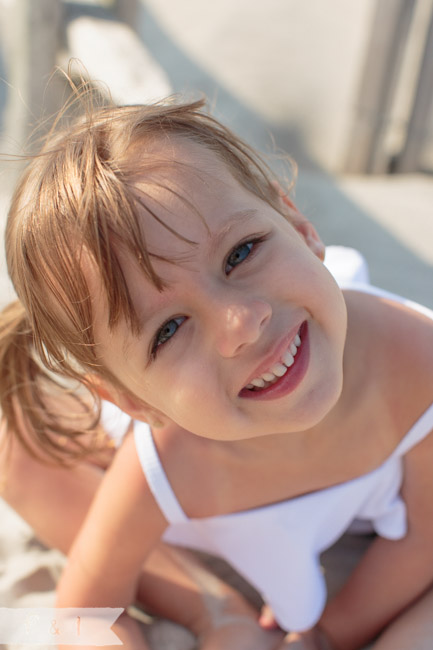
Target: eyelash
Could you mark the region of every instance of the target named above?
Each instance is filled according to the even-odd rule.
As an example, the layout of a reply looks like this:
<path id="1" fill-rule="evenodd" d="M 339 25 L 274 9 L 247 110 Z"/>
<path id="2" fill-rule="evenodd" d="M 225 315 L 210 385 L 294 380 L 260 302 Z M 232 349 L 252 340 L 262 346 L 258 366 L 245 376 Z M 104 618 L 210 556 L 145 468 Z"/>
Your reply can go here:
<path id="1" fill-rule="evenodd" d="M 267 235 L 259 235 L 261 236 L 251 237 L 237 244 L 230 252 L 226 259 L 225 266 L 225 271 L 227 275 L 232 272 L 232 270 L 241 264 L 250 257 L 251 254 L 254 254 L 256 248 L 267 239 Z M 250 244 L 252 245 L 248 253 L 247 257 L 242 260 L 237 264 L 228 272 L 226 270 L 227 265 L 230 258 L 237 250 Z"/>
<path id="2" fill-rule="evenodd" d="M 152 360 L 156 358 L 159 350 L 162 346 L 171 340 L 176 332 L 182 324 L 186 319 L 186 316 L 180 316 L 171 318 L 164 323 L 159 329 L 156 334 L 152 344 L 151 355 Z M 172 335 L 168 337 L 165 341 L 159 342 L 159 338 L 164 330 L 170 323 L 176 323 L 176 328 Z M 181 323 L 176 322 L 181 320 Z"/>
<path id="3" fill-rule="evenodd" d="M 262 235 L 251 238 L 251 237 L 237 244 L 230 252 L 225 261 L 224 270 L 228 276 L 233 270 L 235 268 L 247 260 L 257 247 L 267 239 L 267 235 Z M 185 316 L 177 316 L 166 321 L 158 330 L 154 338 L 151 349 L 151 359 L 154 360 L 162 346 L 171 341 L 177 331 L 187 319 Z M 248 251 L 248 255 L 236 264 L 228 272 L 227 269 L 228 261 L 235 252 L 243 247 L 250 245 L 252 246 Z M 165 341 L 159 342 L 159 338 L 163 331 L 171 323 L 176 323 L 176 328 L 172 335 L 168 337 Z M 176 321 L 182 321 L 179 323 Z"/>

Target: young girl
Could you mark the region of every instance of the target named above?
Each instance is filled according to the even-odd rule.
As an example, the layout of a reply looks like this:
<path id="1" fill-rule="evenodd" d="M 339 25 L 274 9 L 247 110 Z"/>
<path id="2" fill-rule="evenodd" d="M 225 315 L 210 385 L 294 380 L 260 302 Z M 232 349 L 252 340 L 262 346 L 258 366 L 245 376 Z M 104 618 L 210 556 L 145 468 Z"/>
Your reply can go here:
<path id="1" fill-rule="evenodd" d="M 41 154 L 32 160 L 15 194 L 8 221 L 6 242 L 9 270 L 32 327 L 36 349 L 43 364 L 62 379 L 77 380 L 130 415 L 134 431 L 125 440 L 106 475 L 74 545 L 58 589 L 58 607 L 125 607 L 134 599 L 141 566 L 160 538 L 221 554 L 260 591 L 287 635 L 280 647 L 353 649 L 362 647 L 423 594 L 433 582 L 432 450 L 433 446 L 433 313 L 384 292 L 358 285 L 342 292 L 323 264 L 323 246 L 317 234 L 251 149 L 202 111 L 202 104 L 166 104 L 90 110 L 85 119 L 49 138 Z M 369 523 L 378 536 L 343 589 L 328 605 L 318 556 L 355 523 Z M 35 395 L 20 394 L 29 435 L 59 427 L 46 408 L 35 407 Z M 8 412 L 9 425 L 14 429 L 13 412 Z M 53 435 L 46 445 L 57 445 Z"/>

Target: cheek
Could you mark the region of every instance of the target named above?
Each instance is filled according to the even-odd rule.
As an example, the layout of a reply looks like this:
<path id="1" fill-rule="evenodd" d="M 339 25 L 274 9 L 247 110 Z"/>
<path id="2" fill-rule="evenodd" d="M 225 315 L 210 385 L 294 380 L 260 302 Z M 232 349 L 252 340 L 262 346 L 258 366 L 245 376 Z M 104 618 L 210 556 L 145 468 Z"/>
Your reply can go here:
<path id="1" fill-rule="evenodd" d="M 279 258 L 280 264 L 275 263 L 274 282 L 269 284 L 281 295 L 286 295 L 288 300 L 296 304 L 303 305 L 326 331 L 331 331 L 335 334 L 336 330 L 341 328 L 345 332 L 347 317 L 345 303 L 342 293 L 334 278 L 325 266 L 306 246 L 305 248 L 298 249 L 285 261 Z"/>
<path id="2" fill-rule="evenodd" d="M 162 371 L 157 381 L 152 383 L 152 395 L 150 399 L 155 406 L 179 425 L 196 433 L 197 429 L 204 420 L 209 420 L 209 414 L 214 410 L 217 390 L 217 378 L 211 366 L 197 363 L 185 364 L 178 366 L 173 366 L 168 374 Z M 159 389 L 155 390 L 158 385 Z"/>
<path id="3" fill-rule="evenodd" d="M 282 241 L 278 246 L 269 262 L 269 268 L 270 274 L 264 279 L 270 288 L 274 287 L 280 290 L 284 290 L 288 295 L 292 295 L 294 300 L 303 303 L 305 299 L 317 298 L 322 295 L 325 281 L 325 288 L 328 279 L 326 270 L 321 263 L 301 241 L 299 246 L 288 249 Z"/>

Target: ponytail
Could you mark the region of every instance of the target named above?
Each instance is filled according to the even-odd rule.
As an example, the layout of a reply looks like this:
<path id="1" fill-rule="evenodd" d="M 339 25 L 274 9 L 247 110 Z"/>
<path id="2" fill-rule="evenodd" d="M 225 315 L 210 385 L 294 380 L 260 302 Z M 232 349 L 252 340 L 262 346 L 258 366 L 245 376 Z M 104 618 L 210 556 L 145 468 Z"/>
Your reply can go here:
<path id="1" fill-rule="evenodd" d="M 0 402 L 3 423 L 6 429 L 6 445 L 13 438 L 17 439 L 31 456 L 43 462 L 54 462 L 63 466 L 69 465 L 71 460 L 78 459 L 95 451 L 96 443 L 91 449 L 79 439 L 85 433 L 94 433 L 98 431 L 99 411 L 95 407 L 95 395 L 91 400 L 82 385 L 78 390 L 74 390 L 48 371 L 39 361 L 35 349 L 32 329 L 22 304 L 17 300 L 6 307 L 0 314 Z M 100 437 L 99 433 L 95 437 L 95 444 Z"/>

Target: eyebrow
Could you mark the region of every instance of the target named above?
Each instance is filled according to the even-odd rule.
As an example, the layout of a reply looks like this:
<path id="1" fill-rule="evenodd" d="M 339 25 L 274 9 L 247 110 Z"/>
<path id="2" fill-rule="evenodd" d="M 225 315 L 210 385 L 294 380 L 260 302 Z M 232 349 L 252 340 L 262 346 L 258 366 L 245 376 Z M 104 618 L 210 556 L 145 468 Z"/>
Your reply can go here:
<path id="1" fill-rule="evenodd" d="M 209 254 L 214 255 L 221 245 L 224 240 L 231 231 L 240 225 L 246 224 L 250 221 L 257 215 L 258 211 L 257 209 L 244 209 L 236 212 L 230 215 L 229 221 L 219 230 L 215 234 L 209 233 Z"/>

